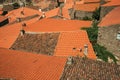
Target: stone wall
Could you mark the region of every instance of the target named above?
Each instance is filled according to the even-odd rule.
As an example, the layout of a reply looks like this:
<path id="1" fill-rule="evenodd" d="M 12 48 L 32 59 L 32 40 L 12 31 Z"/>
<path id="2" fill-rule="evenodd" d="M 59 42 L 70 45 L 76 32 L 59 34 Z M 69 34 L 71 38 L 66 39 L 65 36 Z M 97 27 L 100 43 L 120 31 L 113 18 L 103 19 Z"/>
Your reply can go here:
<path id="1" fill-rule="evenodd" d="M 75 19 L 83 19 L 85 17 L 92 18 L 93 12 L 80 11 L 76 10 L 74 14 Z"/>
<path id="2" fill-rule="evenodd" d="M 100 21 L 104 16 L 105 18 L 106 13 L 107 14 L 115 8 L 117 6 L 101 6 L 100 17 Z"/>
<path id="3" fill-rule="evenodd" d="M 75 15 L 75 11 L 72 7 L 71 9 L 68 9 L 69 14 L 71 19 L 74 19 L 75 17 L 74 13 Z"/>
<path id="4" fill-rule="evenodd" d="M 120 24 L 118 25 L 114 25 L 105 27 L 101 27 L 99 28 L 98 37 L 98 44 L 99 44 L 106 47 L 108 51 L 112 52 L 112 53 L 118 57 L 120 60 L 120 40 L 116 40 L 118 39 L 116 38 L 118 33 L 120 30 Z"/>

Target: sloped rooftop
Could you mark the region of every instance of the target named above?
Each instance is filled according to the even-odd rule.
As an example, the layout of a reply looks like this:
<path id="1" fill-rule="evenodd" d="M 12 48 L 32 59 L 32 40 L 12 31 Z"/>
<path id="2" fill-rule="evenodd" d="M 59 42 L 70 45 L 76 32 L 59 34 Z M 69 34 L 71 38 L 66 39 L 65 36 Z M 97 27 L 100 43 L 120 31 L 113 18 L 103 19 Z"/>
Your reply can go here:
<path id="1" fill-rule="evenodd" d="M 1 22 L 7 19 L 8 18 L 4 16 L 0 16 L 0 22 Z"/>
<path id="2" fill-rule="evenodd" d="M 91 12 L 92 10 L 92 12 L 96 10 L 98 7 L 99 9 L 100 3 L 92 3 L 90 4 L 75 4 L 74 7 L 75 10 L 86 11 Z"/>
<path id="3" fill-rule="evenodd" d="M 10 48 L 10 47 L 14 42 L 17 38 L 19 34 L 20 30 L 21 27 L 20 26 L 19 28 L 20 24 L 13 24 L 15 25 L 11 25 L 3 27 L 0 28 L 0 47 L 9 48 Z"/>
<path id="4" fill-rule="evenodd" d="M 90 44 L 87 34 L 87 32 L 85 31 L 80 30 L 82 31 L 77 31 L 65 32 L 61 32 L 59 38 L 57 45 L 55 49 L 55 51 L 54 55 L 57 56 L 77 56 L 78 55 L 82 57 L 84 56 L 84 45 L 87 44 L 88 46 L 88 53 L 87 57 L 92 59 L 96 59 L 96 56 L 93 50 L 91 43 Z M 76 48 L 76 50 L 72 49 L 75 48 Z M 80 51 L 81 48 L 81 53 Z"/>
<path id="5" fill-rule="evenodd" d="M 71 31 L 80 30 L 80 28 L 85 27 L 90 27 L 92 23 L 91 21 L 87 21 L 77 20 L 65 20 L 51 19 L 43 19 L 41 20 L 40 20 L 33 24 L 27 26 L 25 29 L 26 32 L 58 32 L 67 31 Z"/>
<path id="6" fill-rule="evenodd" d="M 47 80 L 59 80 L 63 70 L 66 62 L 66 58 L 62 57 L 49 56 L 37 54 L 23 52 L 11 50 L 6 49 L 2 48 L 0 48 L 0 77 L 3 78 L 11 78 L 17 80 L 44 80 L 42 79 Z"/>
<path id="7" fill-rule="evenodd" d="M 120 6 L 120 4 L 119 0 L 109 0 L 111 1 L 101 6 Z"/>
<path id="8" fill-rule="evenodd" d="M 23 22 L 22 24 L 22 22 L 18 23 L 15 22 L 14 24 L 8 24 L 0 28 L 0 38 L 1 36 L 0 41 L 0 47 L 9 48 L 10 48 L 17 38 L 19 34 L 22 27 Z M 34 23 L 38 21 L 38 18 L 34 18 L 26 21 L 23 21 L 28 25 L 34 24 Z"/>
<path id="9" fill-rule="evenodd" d="M 73 63 L 70 65 L 66 64 L 64 71 L 60 80 L 113 80 L 111 79 L 115 80 L 119 80 L 120 78 L 120 66 L 118 65 L 108 63 L 92 60 L 86 58 L 74 57 L 73 58 Z"/>
<path id="10" fill-rule="evenodd" d="M 55 47 L 57 43 L 59 35 L 59 33 L 48 33 L 38 34 L 34 34 L 30 33 L 32 34 L 24 34 L 24 36 L 19 35 L 19 36 L 12 46 L 11 47 L 10 49 L 17 50 L 25 51 L 29 52 L 40 53 L 49 55 L 53 55 Z"/>
<path id="11" fill-rule="evenodd" d="M 16 18 L 23 18 L 35 15 L 41 15 L 42 13 L 37 10 L 31 9 L 32 8 L 23 7 L 25 8 L 21 8 L 10 11 L 6 16 L 9 17 L 9 21 L 11 22 L 16 20 Z"/>
<path id="12" fill-rule="evenodd" d="M 120 7 L 117 7 L 110 12 L 103 18 L 99 24 L 99 26 L 103 27 L 104 26 L 109 26 L 117 24 L 120 24 L 120 14 L 119 16 L 120 11 Z"/>
<path id="13" fill-rule="evenodd" d="M 59 12 L 59 8 L 54 8 L 56 9 L 53 9 L 49 11 L 45 12 L 46 18 L 50 18 L 51 17 L 56 16 L 60 13 L 57 12 Z"/>

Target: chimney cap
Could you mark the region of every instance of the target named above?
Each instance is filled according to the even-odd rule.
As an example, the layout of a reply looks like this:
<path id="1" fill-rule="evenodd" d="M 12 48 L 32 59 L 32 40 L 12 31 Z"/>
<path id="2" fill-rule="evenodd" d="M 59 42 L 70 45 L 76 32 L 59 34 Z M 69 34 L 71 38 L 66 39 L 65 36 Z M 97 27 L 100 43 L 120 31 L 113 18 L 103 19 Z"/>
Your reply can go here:
<path id="1" fill-rule="evenodd" d="M 22 23 L 23 28 L 24 27 L 27 26 L 26 23 Z"/>

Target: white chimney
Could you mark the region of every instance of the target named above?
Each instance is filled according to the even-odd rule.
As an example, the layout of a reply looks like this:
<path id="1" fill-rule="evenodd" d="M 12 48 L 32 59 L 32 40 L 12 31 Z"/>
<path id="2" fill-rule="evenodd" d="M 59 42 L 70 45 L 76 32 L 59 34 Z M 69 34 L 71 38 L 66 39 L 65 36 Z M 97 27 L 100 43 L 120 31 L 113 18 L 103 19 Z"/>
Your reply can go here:
<path id="1" fill-rule="evenodd" d="M 66 4 L 66 0 L 64 0 L 65 5 Z"/>
<path id="2" fill-rule="evenodd" d="M 39 8 L 39 12 L 42 12 L 41 8 Z"/>
<path id="3" fill-rule="evenodd" d="M 84 55 L 87 56 L 88 54 L 88 45 L 86 43 L 84 46 Z"/>
<path id="4" fill-rule="evenodd" d="M 43 18 L 46 17 L 45 14 L 45 12 L 43 12 L 42 15 Z"/>
<path id="5" fill-rule="evenodd" d="M 71 65 L 73 63 L 73 59 L 71 55 L 69 58 L 68 56 L 67 63 L 69 65 Z"/>

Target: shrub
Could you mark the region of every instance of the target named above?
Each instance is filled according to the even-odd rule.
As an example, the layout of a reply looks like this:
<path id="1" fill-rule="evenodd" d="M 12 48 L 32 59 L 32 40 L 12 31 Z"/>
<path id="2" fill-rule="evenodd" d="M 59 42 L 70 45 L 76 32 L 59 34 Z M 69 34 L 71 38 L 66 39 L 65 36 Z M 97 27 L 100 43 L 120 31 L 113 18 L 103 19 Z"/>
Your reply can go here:
<path id="1" fill-rule="evenodd" d="M 82 28 L 82 29 L 87 31 L 89 39 L 93 46 L 94 51 L 97 53 L 98 54 L 96 54 L 98 58 L 102 59 L 103 61 L 108 62 L 108 57 L 110 57 L 114 62 L 115 64 L 117 61 L 117 60 L 113 54 L 111 52 L 107 51 L 105 47 L 98 44 L 97 44 L 98 30 L 98 25 L 97 27 L 98 23 L 99 22 L 93 22 L 92 27 L 88 28 Z"/>
<path id="2" fill-rule="evenodd" d="M 92 17 L 93 19 L 98 21 L 100 18 L 100 13 L 101 7 L 100 7 L 94 11 Z"/>
<path id="3" fill-rule="evenodd" d="M 17 3 L 14 3 L 13 5 L 15 10 L 16 9 L 17 9 L 21 6 Z"/>

